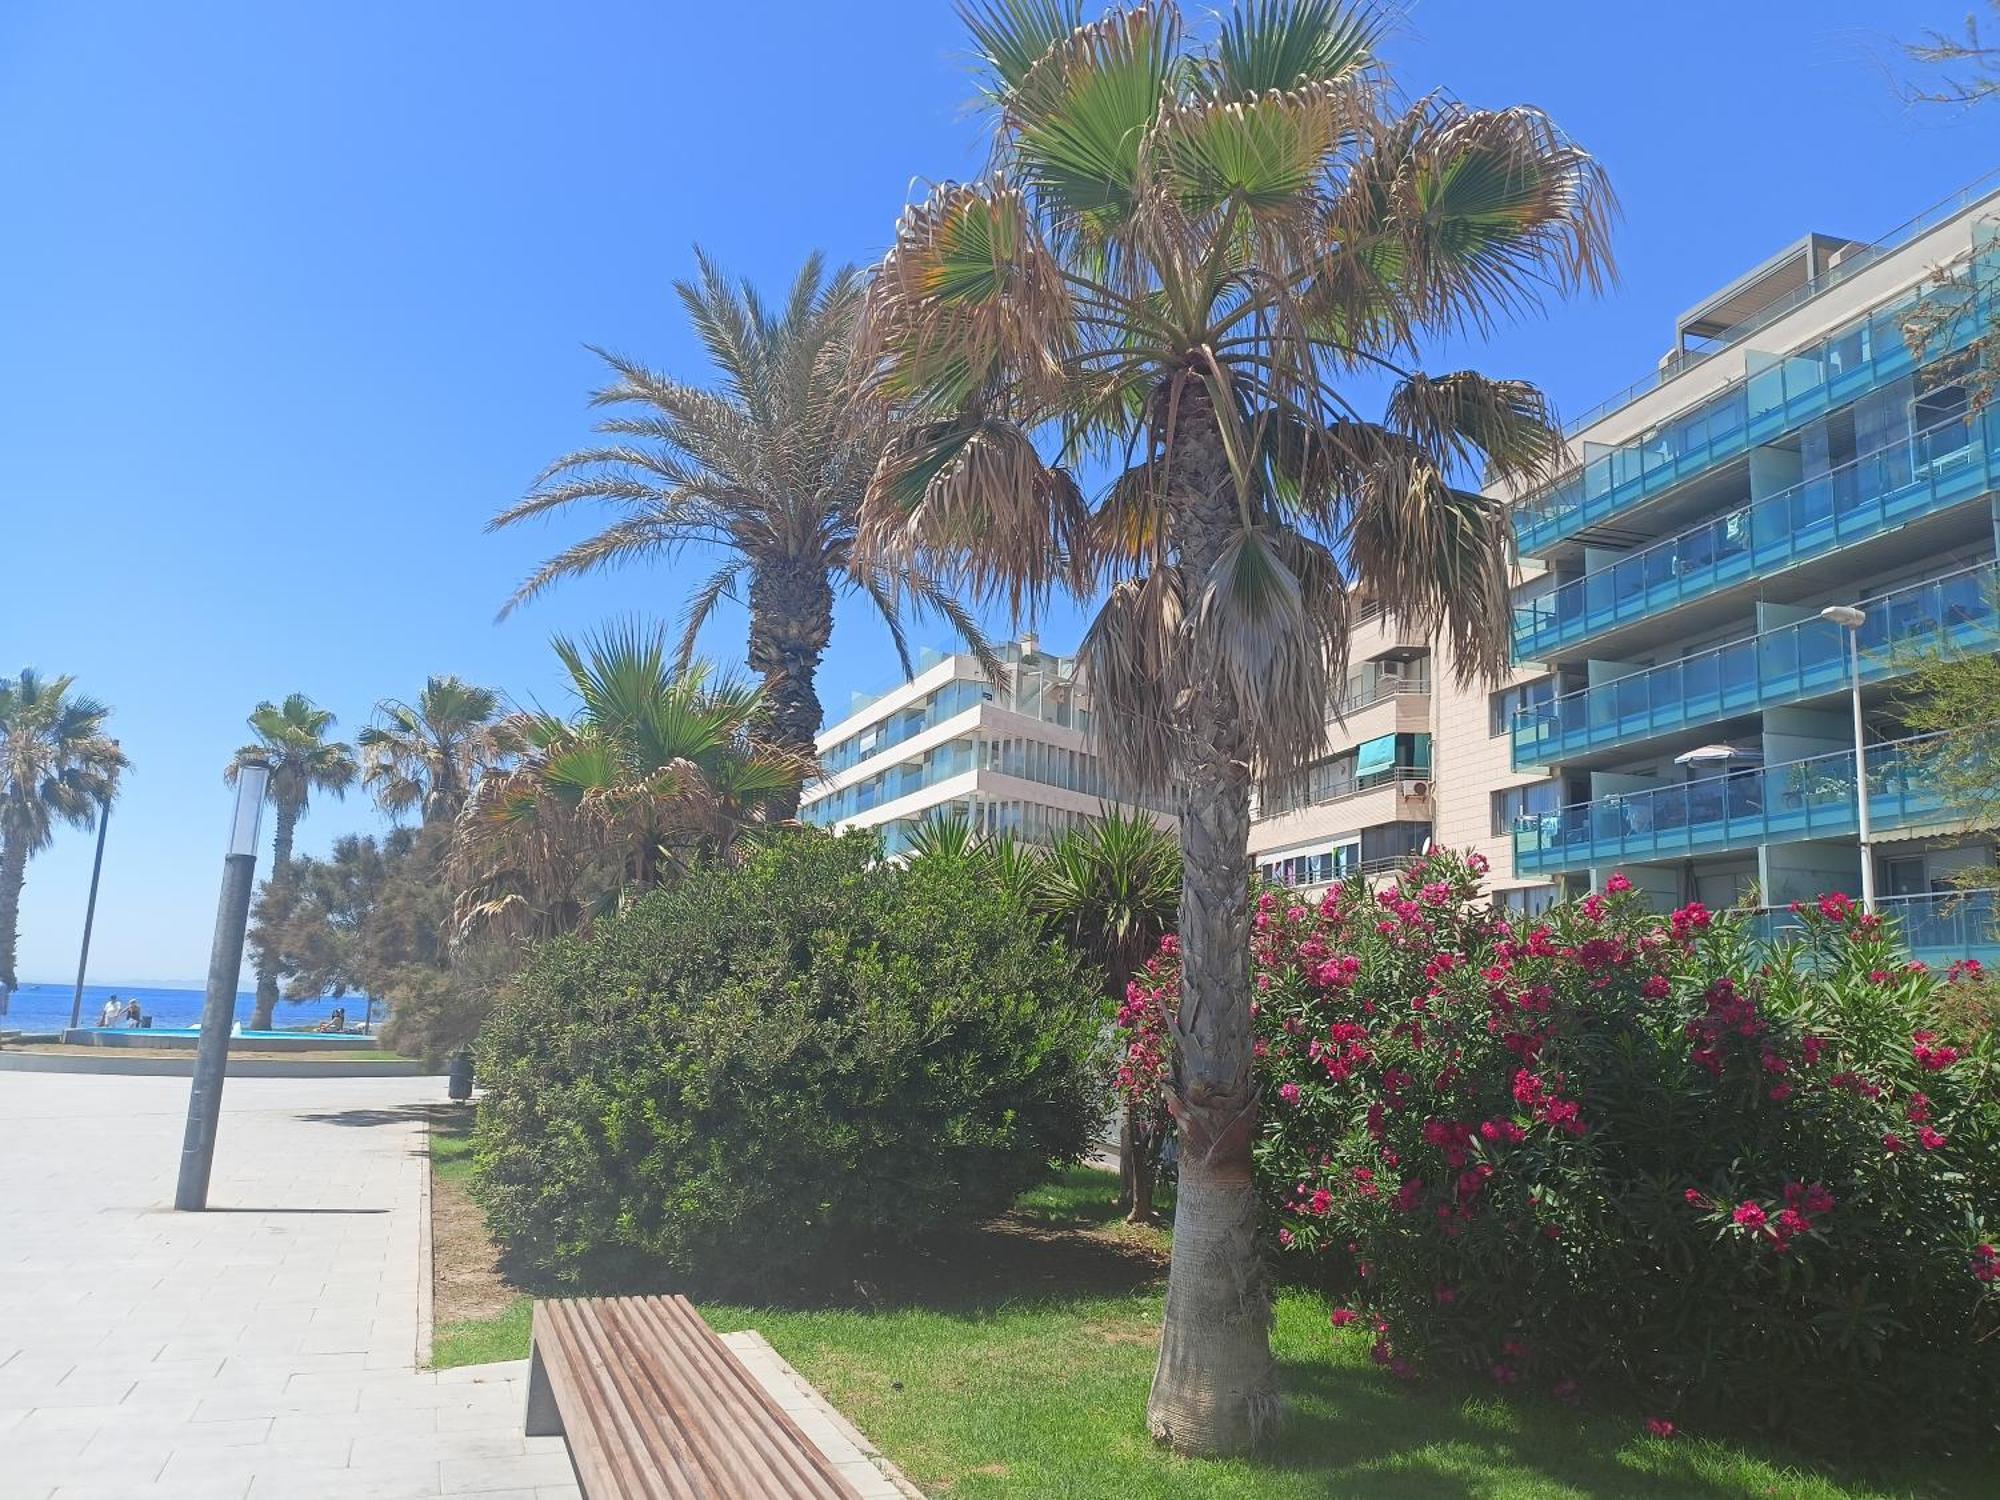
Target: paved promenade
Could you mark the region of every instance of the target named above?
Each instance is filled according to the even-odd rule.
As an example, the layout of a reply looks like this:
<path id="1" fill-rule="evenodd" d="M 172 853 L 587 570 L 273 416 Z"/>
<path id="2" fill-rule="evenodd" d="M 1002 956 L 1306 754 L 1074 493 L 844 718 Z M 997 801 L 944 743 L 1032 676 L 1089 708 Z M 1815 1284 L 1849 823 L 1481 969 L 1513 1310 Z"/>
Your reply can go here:
<path id="1" fill-rule="evenodd" d="M 207 1214 L 170 1211 L 189 1084 L 182 1079 L 0 1074 L 0 1500 L 212 1500 L 482 1496 L 489 1500 L 572 1500 L 576 1493 L 560 1439 L 523 1439 L 523 1365 L 430 1374 L 416 1370 L 420 1226 L 425 1178 L 418 1107 L 442 1098 L 443 1079 L 230 1080 Z"/>

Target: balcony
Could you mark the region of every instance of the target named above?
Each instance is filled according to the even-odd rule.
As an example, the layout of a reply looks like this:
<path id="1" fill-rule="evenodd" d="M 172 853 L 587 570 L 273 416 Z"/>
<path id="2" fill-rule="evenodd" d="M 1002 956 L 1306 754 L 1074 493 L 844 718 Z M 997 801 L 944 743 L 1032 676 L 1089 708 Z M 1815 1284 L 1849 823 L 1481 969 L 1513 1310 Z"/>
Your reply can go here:
<path id="1" fill-rule="evenodd" d="M 1516 874 L 1521 876 L 1686 858 L 1809 839 L 1854 838 L 1857 832 L 1853 753 L 1846 751 L 1631 793 L 1615 794 L 1522 821 L 1513 834 Z M 1924 752 L 1940 735 L 1872 745 L 1867 754 L 1871 826 L 1875 834 L 1947 820 L 1951 817 L 1927 769 Z"/>
<path id="2" fill-rule="evenodd" d="M 1515 768 L 1573 761 L 1585 755 L 1622 749 L 1735 716 L 1800 703 L 1844 690 L 1850 681 L 1845 629 L 1814 617 L 1558 697 L 1550 703 L 1518 712 L 1511 730 Z M 1859 633 L 1863 683 L 1886 681 L 1907 672 L 1910 656 L 1940 649 L 1987 651 L 2000 649 L 2000 614 L 1994 606 L 1995 564 L 1986 564 L 1893 592 L 1865 603 L 1867 618 Z"/>
<path id="3" fill-rule="evenodd" d="M 1918 299 L 1905 296 L 1815 343 L 1785 355 L 1746 350 L 1744 377 L 1716 396 L 1649 431 L 1643 439 L 1611 448 L 1586 442 L 1581 466 L 1546 492 L 1516 504 L 1512 514 L 1520 552 L 1531 557 L 1592 526 L 1620 517 L 1688 480 L 1911 371 L 1918 364 L 1903 333 L 1903 322 Z M 1994 298 L 1973 294 L 1973 287 L 1964 283 L 1964 307 L 1926 348 L 1926 363 L 1960 351 L 1990 327 Z M 1994 272 L 1995 251 L 1985 249 L 1968 272 L 1973 284 L 1984 285 Z M 1934 289 L 1924 295 L 1935 302 L 1950 289 Z"/>
<path id="4" fill-rule="evenodd" d="M 1987 966 L 2000 960 L 2000 891 L 1971 890 L 1962 892 L 1935 892 L 1877 899 L 1876 909 L 1911 955 L 1935 967 L 1972 958 Z M 1768 948 L 1784 938 L 1796 935 L 1803 926 L 1787 907 L 1737 911 L 1753 940 Z"/>
<path id="5" fill-rule="evenodd" d="M 2000 409 L 1990 408 L 1976 417 L 1952 419 L 1641 551 L 1515 608 L 1512 639 L 1515 660 L 1546 659 L 1607 631 L 1655 617 L 1702 598 L 1855 545 L 1990 494 L 2000 473 Z"/>

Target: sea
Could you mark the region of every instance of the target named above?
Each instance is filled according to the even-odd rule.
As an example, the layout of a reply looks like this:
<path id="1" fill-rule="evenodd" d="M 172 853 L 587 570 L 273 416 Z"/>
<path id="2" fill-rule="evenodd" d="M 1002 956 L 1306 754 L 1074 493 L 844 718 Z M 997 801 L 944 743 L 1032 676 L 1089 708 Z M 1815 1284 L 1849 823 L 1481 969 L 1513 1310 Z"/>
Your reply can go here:
<path id="1" fill-rule="evenodd" d="M 121 1009 L 134 998 L 139 1001 L 143 1015 L 150 1015 L 156 1028 L 198 1026 L 205 997 L 201 989 L 130 985 L 85 985 L 80 1023 L 87 1027 L 94 1026 L 107 999 L 115 997 Z M 0 1017 L 0 1029 L 39 1032 L 60 1030 L 69 1026 L 74 989 L 73 983 L 30 983 L 13 993 L 10 1010 Z M 329 997 L 299 1002 L 279 1001 L 274 1023 L 278 1029 L 308 1028 L 328 1019 L 336 1006 L 346 1008 L 349 1025 L 359 1024 L 368 1016 L 367 998 L 352 994 L 340 999 Z M 254 1009 L 254 991 L 245 990 L 237 995 L 236 1018 L 247 1027 Z"/>

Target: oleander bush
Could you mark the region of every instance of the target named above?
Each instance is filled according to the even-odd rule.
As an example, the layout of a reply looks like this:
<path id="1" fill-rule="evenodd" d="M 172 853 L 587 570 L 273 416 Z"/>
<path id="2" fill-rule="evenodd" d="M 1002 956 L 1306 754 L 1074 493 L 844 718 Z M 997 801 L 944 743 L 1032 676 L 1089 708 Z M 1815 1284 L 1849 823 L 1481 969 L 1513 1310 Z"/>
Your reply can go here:
<path id="1" fill-rule="evenodd" d="M 1084 1150 L 1103 1108 L 1102 1003 L 1094 980 L 1004 892 L 982 885 L 975 868 L 938 860 L 886 866 L 872 839 L 802 832 L 777 835 L 737 866 L 706 869 L 598 923 L 592 932 L 543 945 L 481 1033 L 476 1187 L 495 1233 L 521 1266 L 570 1287 L 683 1284 L 770 1291 L 779 1280 L 833 1277 L 867 1251 L 991 1215 Z"/>
<path id="2" fill-rule="evenodd" d="M 1448 1373 L 1571 1399 L 1643 1399 L 1647 1410 L 1827 1443 L 1991 1445 L 2000 1410 L 2000 1119 L 1994 1036 L 1957 1030 L 1956 989 L 1982 982 L 1971 967 L 1940 976 L 1904 960 L 1885 926 L 1837 895 L 1799 912 L 1796 939 L 1767 958 L 1734 923 L 1692 905 L 1660 917 L 1624 881 L 1534 919 L 1509 918 L 1480 899 L 1481 862 L 1434 854 L 1378 892 L 1355 880 L 1314 901 L 1267 889 L 1255 895 L 1252 934 L 1262 1106 L 1256 1164 L 1275 1253 L 1294 1269 L 1348 1290 L 1334 1322 L 1372 1325 L 1376 1360 L 1404 1379 Z M 1128 994 L 1120 1088 L 1145 1096 L 1168 1064 L 1162 1006 L 1175 998 L 1177 956 L 1171 940 Z"/>

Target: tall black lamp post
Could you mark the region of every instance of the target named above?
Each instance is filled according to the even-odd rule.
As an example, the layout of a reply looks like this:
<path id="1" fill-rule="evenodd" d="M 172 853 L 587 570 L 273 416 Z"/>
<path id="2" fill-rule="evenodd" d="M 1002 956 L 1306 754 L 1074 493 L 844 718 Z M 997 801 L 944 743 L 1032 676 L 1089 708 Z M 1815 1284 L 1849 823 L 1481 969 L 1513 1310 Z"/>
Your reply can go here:
<path id="1" fill-rule="evenodd" d="M 73 998 L 70 1028 L 73 1032 L 81 1026 L 81 1014 L 88 958 L 108 826 L 110 799 L 108 793 L 100 802 L 98 813 L 98 832 Z M 115 739 L 112 747 L 118 748 Z"/>
<path id="2" fill-rule="evenodd" d="M 177 1211 L 205 1210 L 254 878 L 259 827 L 270 771 L 268 764 L 246 761 L 239 763 L 233 823 L 225 861 L 175 1201 Z"/>

